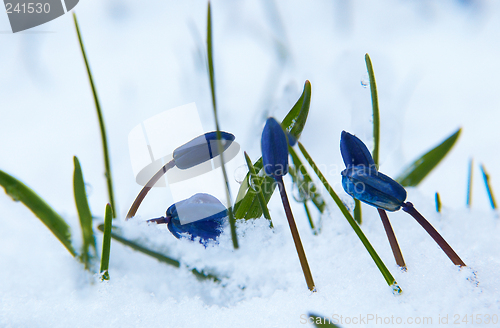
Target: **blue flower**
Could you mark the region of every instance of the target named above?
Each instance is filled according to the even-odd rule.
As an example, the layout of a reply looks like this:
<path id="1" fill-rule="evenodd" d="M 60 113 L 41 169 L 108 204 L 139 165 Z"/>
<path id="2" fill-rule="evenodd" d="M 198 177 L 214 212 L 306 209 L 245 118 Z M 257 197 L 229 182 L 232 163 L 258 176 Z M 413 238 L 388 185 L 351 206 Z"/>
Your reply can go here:
<path id="1" fill-rule="evenodd" d="M 169 230 L 176 238 L 188 238 L 192 240 L 199 238 L 200 243 L 206 247 L 210 240 L 215 240 L 223 231 L 224 226 L 227 220 L 227 208 L 216 198 L 208 194 L 198 193 L 187 199 L 176 203 L 172 205 L 167 209 L 165 217 L 149 220 L 151 222 L 162 223 L 166 223 Z"/>
<path id="2" fill-rule="evenodd" d="M 173 153 L 173 157 L 175 161 L 176 166 L 181 169 L 187 169 L 207 161 L 219 155 L 217 132 L 210 132 L 195 138 L 183 145 L 175 149 Z M 221 131 L 221 136 L 222 152 L 228 148 L 235 139 L 234 135 L 230 133 Z"/>
<path id="3" fill-rule="evenodd" d="M 390 211 L 397 211 L 403 206 L 407 195 L 406 191 L 399 183 L 387 176 L 379 172 L 373 167 L 362 165 L 348 166 L 348 168 L 341 172 L 342 178 L 342 185 L 345 191 L 354 198 L 373 206 Z"/>
<path id="4" fill-rule="evenodd" d="M 345 191 L 354 198 L 376 207 L 390 211 L 397 211 L 402 207 L 406 198 L 406 190 L 397 182 L 391 178 L 379 172 L 371 155 L 365 144 L 357 137 L 345 131 L 342 131 L 340 144 L 341 152 L 346 168 L 342 173 L 342 184 Z"/>
<path id="5" fill-rule="evenodd" d="M 288 143 L 286 134 L 279 123 L 272 117 L 267 119 L 261 138 L 261 146 L 264 169 L 266 174 L 277 180 L 288 173 Z"/>
<path id="6" fill-rule="evenodd" d="M 413 206 L 411 202 L 405 202 L 407 195 L 406 190 L 397 182 L 391 178 L 379 172 L 370 153 L 367 148 L 361 140 L 348 132 L 343 131 L 341 137 L 341 151 L 344 162 L 347 168 L 341 172 L 342 178 L 342 185 L 345 191 L 354 198 L 377 208 L 389 211 L 396 211 L 402 208 L 406 212 L 413 216 L 417 221 L 429 234 L 443 250 L 455 265 L 466 266 L 465 264 L 444 239 L 435 229 Z M 384 224 L 396 261 L 400 266 L 405 267 L 404 261 L 398 246 L 394 233 L 386 215 L 384 220 L 383 211 L 379 211 L 382 221 L 387 221 Z M 399 253 L 399 261 L 397 255 Z"/>
<path id="7" fill-rule="evenodd" d="M 369 151 L 364 143 L 360 139 L 353 135 L 345 131 L 342 131 L 341 136 L 340 146 L 342 157 L 347 168 L 351 166 L 362 165 L 372 167 L 376 167 L 373 159 Z"/>

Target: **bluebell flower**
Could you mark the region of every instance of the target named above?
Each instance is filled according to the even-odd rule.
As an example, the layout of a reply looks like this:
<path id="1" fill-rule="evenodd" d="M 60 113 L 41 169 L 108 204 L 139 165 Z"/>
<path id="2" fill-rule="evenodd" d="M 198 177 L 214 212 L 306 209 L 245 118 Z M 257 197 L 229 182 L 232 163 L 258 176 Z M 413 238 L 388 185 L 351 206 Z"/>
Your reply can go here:
<path id="1" fill-rule="evenodd" d="M 315 285 L 313 279 L 301 241 L 289 203 L 282 177 L 288 173 L 288 151 L 289 141 L 285 132 L 279 123 L 272 117 L 267 119 L 265 126 L 262 133 L 261 142 L 262 157 L 265 173 L 274 178 L 279 189 L 282 201 L 293 238 L 307 285 L 310 291 L 315 291 Z M 296 138 L 290 141 L 292 144 L 296 142 Z"/>
<path id="2" fill-rule="evenodd" d="M 276 179 L 280 178 L 288 173 L 288 143 L 286 134 L 279 123 L 272 117 L 267 119 L 261 138 L 261 146 L 263 163 L 266 174 Z"/>
<path id="3" fill-rule="evenodd" d="M 360 139 L 353 135 L 345 131 L 342 131 L 340 144 L 341 154 L 344 162 L 347 168 L 351 167 L 349 166 L 363 165 L 371 167 L 375 167 L 374 161 L 369 151 L 364 143 Z"/>
<path id="4" fill-rule="evenodd" d="M 401 185 L 391 178 L 379 172 L 373 167 L 362 165 L 349 166 L 348 168 L 341 172 L 342 178 L 342 185 L 345 191 L 354 198 L 373 206 L 390 211 L 398 211 L 403 205 L 407 195 L 406 191 Z"/>
<path id="5" fill-rule="evenodd" d="M 390 241 L 396 261 L 400 266 L 405 267 L 403 258 L 386 214 L 381 210 L 396 211 L 402 209 L 416 219 L 419 224 L 423 227 L 442 249 L 455 265 L 466 266 L 465 264 L 444 239 L 426 219 L 414 208 L 413 204 L 409 202 L 405 202 L 407 195 L 406 190 L 397 182 L 391 178 L 379 172 L 368 149 L 360 139 L 347 132 L 343 131 L 341 137 L 341 152 L 346 168 L 341 172 L 342 178 L 342 185 L 345 191 L 354 198 L 370 205 L 378 208 L 382 220 L 388 224 L 389 229 L 384 225 Z M 399 252 L 401 262 L 398 262 L 397 256 Z M 394 240 L 391 242 L 390 234 Z"/>
<path id="6" fill-rule="evenodd" d="M 227 208 L 216 198 L 208 194 L 198 193 L 187 199 L 176 203 L 172 205 L 167 209 L 165 217 L 149 220 L 149 222 L 166 223 L 169 230 L 176 238 L 188 238 L 192 240 L 199 238 L 200 243 L 206 246 L 210 240 L 216 240 L 223 231 L 227 218 Z"/>
<path id="7" fill-rule="evenodd" d="M 173 153 L 173 156 L 176 166 L 181 169 L 187 169 L 207 161 L 219 155 L 220 153 L 225 151 L 232 143 L 235 139 L 234 135 L 230 133 L 221 131 L 221 137 L 222 151 L 219 153 L 217 133 L 215 130 L 214 132 L 209 132 L 195 138 L 183 145 L 175 149 Z"/>

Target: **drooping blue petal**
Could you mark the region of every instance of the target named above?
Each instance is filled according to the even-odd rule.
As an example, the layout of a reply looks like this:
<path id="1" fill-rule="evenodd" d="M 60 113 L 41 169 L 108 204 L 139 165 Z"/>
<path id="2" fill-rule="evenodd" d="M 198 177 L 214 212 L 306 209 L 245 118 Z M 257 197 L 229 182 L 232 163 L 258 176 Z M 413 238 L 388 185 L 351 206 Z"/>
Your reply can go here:
<path id="1" fill-rule="evenodd" d="M 188 199 L 175 203 L 168 208 L 166 213 L 167 219 L 167 226 L 170 232 L 177 238 L 187 237 L 193 240 L 199 236 L 201 243 L 206 246 L 210 239 L 215 240 L 222 233 L 224 226 L 227 221 L 227 210 L 223 204 L 216 198 L 208 194 L 198 193 Z"/>
<path id="2" fill-rule="evenodd" d="M 351 166 L 341 172 L 342 176 L 342 184 L 345 191 L 354 198 L 376 207 L 390 211 L 396 211 L 400 209 L 406 199 L 407 194 L 405 189 L 399 183 L 387 176 L 377 171 L 375 168 L 363 165 Z"/>
<path id="3" fill-rule="evenodd" d="M 358 165 L 362 165 L 375 168 L 375 163 L 369 151 L 364 143 L 360 139 L 353 135 L 345 131 L 342 131 L 341 136 L 340 146 L 342 157 L 347 168 Z"/>
<path id="4" fill-rule="evenodd" d="M 267 119 L 261 138 L 261 146 L 263 163 L 266 174 L 276 179 L 287 174 L 288 172 L 288 145 L 287 138 L 280 124 L 272 117 Z"/>
<path id="5" fill-rule="evenodd" d="M 195 138 L 183 145 L 175 149 L 173 153 L 173 157 L 175 161 L 176 166 L 181 169 L 187 169 L 207 161 L 219 155 L 218 146 L 217 132 L 210 132 Z M 235 139 L 234 135 L 230 133 L 221 131 L 221 136 L 222 152 L 228 148 Z"/>

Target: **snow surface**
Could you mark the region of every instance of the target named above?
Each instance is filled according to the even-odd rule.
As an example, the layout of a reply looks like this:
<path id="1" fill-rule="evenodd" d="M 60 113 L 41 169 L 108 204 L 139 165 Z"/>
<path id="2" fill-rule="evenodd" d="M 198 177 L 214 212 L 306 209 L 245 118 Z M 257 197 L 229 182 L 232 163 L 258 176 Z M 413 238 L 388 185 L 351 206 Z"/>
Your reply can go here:
<path id="1" fill-rule="evenodd" d="M 164 227 L 144 224 L 143 219 L 161 216 L 170 204 L 162 191 L 151 192 L 141 208 L 138 219 L 119 224 L 131 238 L 138 238 L 182 261 L 182 269 L 170 267 L 112 241 L 109 282 L 101 283 L 77 262 L 30 211 L 0 192 L 0 327 L 310 327 L 304 320 L 309 312 L 343 319 L 343 327 L 357 327 L 352 318 L 398 318 L 407 323 L 431 318 L 424 327 L 447 326 L 438 322 L 447 317 L 450 326 L 467 316 L 469 326 L 477 326 L 477 317 L 500 316 L 500 253 L 498 213 L 491 211 L 477 163 L 486 164 L 494 190 L 500 190 L 499 142 L 500 100 L 496 78 L 500 75 L 500 3 L 491 1 L 277 1 L 275 9 L 270 1 L 216 1 L 212 3 L 216 78 L 221 128 L 236 134 L 239 144 L 255 161 L 259 156 L 260 134 L 266 116 L 283 117 L 299 96 L 306 78 L 312 82 L 311 111 L 301 140 L 344 201 L 353 203 L 341 189 L 339 172 L 343 169 L 339 148 L 340 132 L 346 129 L 371 145 L 371 103 L 369 90 L 360 83 L 367 78 L 364 54 L 371 54 L 377 80 L 381 113 L 381 171 L 395 178 L 410 162 L 462 126 L 463 130 L 457 145 L 442 163 L 418 188 L 408 190 L 409 198 L 469 266 L 458 270 L 412 217 L 402 212 L 389 214 L 409 270 L 398 271 L 376 210 L 364 205 L 363 230 L 404 291 L 395 297 L 357 237 L 325 192 L 330 214 L 322 216 L 322 234 L 313 236 L 300 203 L 291 203 L 318 292 L 308 292 L 279 197 L 272 197 L 270 207 L 275 229 L 270 231 L 264 218 L 237 224 L 241 249 L 233 251 L 229 233 L 222 234 L 219 246 L 208 247 L 172 237 Z M 35 190 L 69 222 L 77 250 L 81 237 L 72 191 L 73 155 L 80 157 L 93 214 L 101 222 L 107 197 L 98 122 L 70 14 L 24 33 L 11 34 L 6 14 L 0 17 L 0 96 L 1 102 L 0 169 L 19 178 Z M 196 101 L 206 131 L 214 129 L 207 75 L 204 62 L 206 1 L 180 1 L 84 0 L 75 7 L 107 124 L 117 203 L 122 218 L 141 187 L 136 184 L 128 154 L 127 137 L 132 128 L 149 117 L 176 106 Z M 471 156 L 476 162 L 472 210 L 465 207 L 467 168 Z M 186 267 L 208 270 L 226 278 L 220 284 L 198 281 Z M 444 208 L 441 215 L 434 211 L 434 193 L 439 190 Z M 365 326 L 392 326 L 397 324 L 377 324 L 374 320 Z M 99 246 L 103 237 L 97 232 Z"/>

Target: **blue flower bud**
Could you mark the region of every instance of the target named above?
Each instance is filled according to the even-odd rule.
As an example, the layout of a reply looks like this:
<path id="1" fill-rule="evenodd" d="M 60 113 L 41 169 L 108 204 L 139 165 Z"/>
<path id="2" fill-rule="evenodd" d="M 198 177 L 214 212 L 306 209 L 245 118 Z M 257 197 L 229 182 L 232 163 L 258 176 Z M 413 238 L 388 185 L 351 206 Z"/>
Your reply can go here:
<path id="1" fill-rule="evenodd" d="M 220 154 L 218 146 L 217 132 L 210 132 L 195 138 L 183 145 L 175 149 L 173 153 L 173 157 L 175 161 L 176 166 L 181 169 L 188 169 L 216 157 Z M 233 134 L 221 131 L 221 136 L 222 152 L 226 150 L 231 144 L 235 140 L 235 136 Z"/>
<path id="2" fill-rule="evenodd" d="M 354 198 L 373 206 L 390 211 L 398 211 L 403 205 L 407 195 L 406 191 L 399 183 L 387 176 L 379 172 L 373 167 L 361 165 L 351 166 L 341 172 L 342 178 L 342 185 L 345 191 Z"/>
<path id="3" fill-rule="evenodd" d="M 267 119 L 261 138 L 261 146 L 264 169 L 266 174 L 276 179 L 285 175 L 288 173 L 288 143 L 286 135 L 280 124 L 272 117 Z"/>
<path id="4" fill-rule="evenodd" d="M 158 223 L 167 223 L 168 230 L 177 238 L 187 237 L 192 240 L 198 237 L 200 242 L 206 246 L 210 239 L 215 240 L 222 232 L 227 219 L 227 208 L 216 198 L 208 194 L 198 193 L 187 199 L 176 203 L 170 206 L 166 212 L 166 218 L 162 218 L 149 220 Z"/>
<path id="5" fill-rule="evenodd" d="M 360 139 L 353 135 L 345 131 L 342 131 L 341 136 L 340 146 L 342 157 L 347 168 L 351 166 L 362 165 L 375 168 L 375 163 L 369 151 L 364 143 Z"/>

